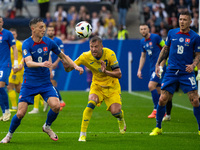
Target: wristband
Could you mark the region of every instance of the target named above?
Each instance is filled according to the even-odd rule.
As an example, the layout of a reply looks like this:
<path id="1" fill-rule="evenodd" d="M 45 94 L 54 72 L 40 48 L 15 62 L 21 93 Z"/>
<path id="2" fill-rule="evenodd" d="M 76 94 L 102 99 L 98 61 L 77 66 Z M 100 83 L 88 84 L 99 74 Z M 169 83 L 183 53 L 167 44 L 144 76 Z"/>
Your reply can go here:
<path id="1" fill-rule="evenodd" d="M 14 64 L 13 68 L 16 69 L 14 68 L 18 68 L 18 60 L 14 60 Z"/>

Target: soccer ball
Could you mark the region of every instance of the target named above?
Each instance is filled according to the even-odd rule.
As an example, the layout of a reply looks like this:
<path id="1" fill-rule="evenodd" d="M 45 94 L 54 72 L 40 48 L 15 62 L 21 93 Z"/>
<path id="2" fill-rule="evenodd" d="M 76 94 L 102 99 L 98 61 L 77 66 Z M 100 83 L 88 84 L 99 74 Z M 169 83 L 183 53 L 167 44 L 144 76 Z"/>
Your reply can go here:
<path id="1" fill-rule="evenodd" d="M 92 32 L 92 27 L 89 23 L 85 21 L 80 21 L 82 22 L 77 23 L 75 27 L 75 33 L 76 33 L 78 37 L 82 38 L 86 38 L 90 36 Z"/>

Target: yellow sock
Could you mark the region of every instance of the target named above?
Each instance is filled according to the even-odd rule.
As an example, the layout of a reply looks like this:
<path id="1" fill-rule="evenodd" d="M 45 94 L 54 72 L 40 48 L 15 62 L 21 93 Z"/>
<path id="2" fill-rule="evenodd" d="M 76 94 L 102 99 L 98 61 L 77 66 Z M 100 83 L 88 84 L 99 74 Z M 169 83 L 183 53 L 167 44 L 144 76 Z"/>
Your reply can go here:
<path id="1" fill-rule="evenodd" d="M 89 123 L 90 120 L 94 109 L 96 105 L 96 102 L 91 100 L 88 102 L 88 104 L 83 113 L 82 123 L 81 126 L 81 132 L 86 132 L 88 127 Z"/>
<path id="2" fill-rule="evenodd" d="M 8 90 L 8 95 L 12 105 L 12 107 L 17 107 L 16 94 L 15 90 L 10 90 L 9 92 Z"/>
<path id="3" fill-rule="evenodd" d="M 39 108 L 39 104 L 40 98 L 40 94 L 39 94 L 35 96 L 34 99 L 34 108 L 40 109 Z"/>
<path id="4" fill-rule="evenodd" d="M 44 102 L 43 104 L 44 100 L 42 96 L 40 94 L 40 100 L 39 100 L 41 105 L 43 106 L 44 104 Z"/>

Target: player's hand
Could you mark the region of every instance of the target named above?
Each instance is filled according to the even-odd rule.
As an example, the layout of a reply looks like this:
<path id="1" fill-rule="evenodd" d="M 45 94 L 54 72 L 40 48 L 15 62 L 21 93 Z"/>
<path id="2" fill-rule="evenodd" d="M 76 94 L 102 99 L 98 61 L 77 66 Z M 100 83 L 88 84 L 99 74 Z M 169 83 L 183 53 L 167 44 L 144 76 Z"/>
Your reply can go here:
<path id="1" fill-rule="evenodd" d="M 141 79 L 142 79 L 142 75 L 141 71 L 138 71 L 137 74 L 138 78 Z"/>
<path id="2" fill-rule="evenodd" d="M 43 63 L 43 67 L 51 68 L 52 67 L 52 63 L 50 61 L 46 61 L 44 62 Z"/>
<path id="3" fill-rule="evenodd" d="M 84 71 L 82 67 L 77 66 L 73 68 L 78 71 L 79 71 L 80 75 L 83 74 Z"/>
<path id="4" fill-rule="evenodd" d="M 13 72 L 16 73 L 19 71 L 19 68 L 13 68 Z"/>
<path id="5" fill-rule="evenodd" d="M 100 61 L 101 65 L 101 69 L 103 73 L 104 72 L 105 74 L 106 69 L 106 65 L 103 60 Z"/>
<path id="6" fill-rule="evenodd" d="M 194 69 L 195 66 L 191 64 L 192 65 L 186 65 L 186 72 L 191 73 Z"/>
<path id="7" fill-rule="evenodd" d="M 200 75 L 199 73 L 196 77 L 196 80 L 200 80 Z"/>
<path id="8" fill-rule="evenodd" d="M 160 79 L 162 78 L 163 68 L 162 66 L 159 66 L 159 70 L 158 74 Z"/>

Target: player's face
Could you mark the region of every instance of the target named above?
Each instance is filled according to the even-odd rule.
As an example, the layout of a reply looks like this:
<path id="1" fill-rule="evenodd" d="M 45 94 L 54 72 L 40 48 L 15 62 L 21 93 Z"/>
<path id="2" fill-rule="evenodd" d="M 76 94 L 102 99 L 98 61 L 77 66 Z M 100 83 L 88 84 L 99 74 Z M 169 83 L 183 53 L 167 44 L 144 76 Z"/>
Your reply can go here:
<path id="1" fill-rule="evenodd" d="M 94 42 L 90 42 L 90 49 L 93 56 L 93 57 L 100 58 L 102 55 L 102 51 L 103 47 L 102 43 L 101 43 L 98 41 Z"/>
<path id="2" fill-rule="evenodd" d="M 52 27 L 48 27 L 47 30 L 47 35 L 51 38 L 54 36 L 55 32 L 54 28 Z"/>
<path id="3" fill-rule="evenodd" d="M 147 25 L 141 25 L 139 29 L 140 30 L 140 34 L 144 37 L 146 37 L 148 35 L 149 31 L 149 29 Z"/>
<path id="4" fill-rule="evenodd" d="M 42 22 L 38 22 L 33 28 L 33 32 L 35 35 L 36 36 L 40 38 L 42 38 L 44 36 L 46 27 L 44 23 Z"/>
<path id="5" fill-rule="evenodd" d="M 1 31 L 3 24 L 3 18 L 0 18 L 0 31 Z"/>
<path id="6" fill-rule="evenodd" d="M 15 40 L 17 38 L 17 34 L 16 31 L 11 31 L 12 35 L 13 34 Z"/>
<path id="7" fill-rule="evenodd" d="M 181 31 L 185 31 L 185 30 L 189 29 L 190 23 L 191 25 L 191 20 L 189 16 L 185 15 L 180 15 L 179 19 L 179 23 L 180 29 Z"/>

